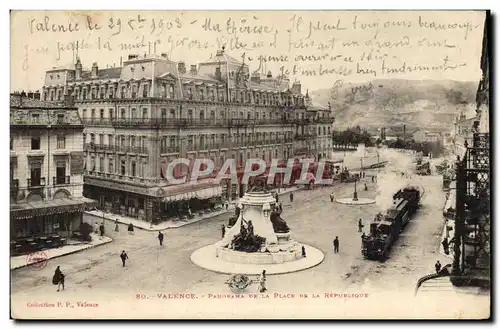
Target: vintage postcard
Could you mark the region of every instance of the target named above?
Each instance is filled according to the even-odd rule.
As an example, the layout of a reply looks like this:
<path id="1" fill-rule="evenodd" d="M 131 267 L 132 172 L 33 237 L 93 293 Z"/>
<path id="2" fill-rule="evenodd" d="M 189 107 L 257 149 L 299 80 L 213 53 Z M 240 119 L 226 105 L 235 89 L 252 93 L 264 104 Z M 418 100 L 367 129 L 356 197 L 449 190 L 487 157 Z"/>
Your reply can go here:
<path id="1" fill-rule="evenodd" d="M 19 319 L 490 319 L 490 257 L 489 11 L 12 11 L 10 17 L 10 252 L 11 318 Z"/>

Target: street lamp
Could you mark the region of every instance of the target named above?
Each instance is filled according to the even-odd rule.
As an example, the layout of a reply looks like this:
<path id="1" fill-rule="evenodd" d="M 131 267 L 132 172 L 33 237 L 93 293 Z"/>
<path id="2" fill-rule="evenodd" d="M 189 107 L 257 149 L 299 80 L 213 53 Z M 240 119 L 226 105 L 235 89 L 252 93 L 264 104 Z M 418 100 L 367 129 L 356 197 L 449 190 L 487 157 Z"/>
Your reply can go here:
<path id="1" fill-rule="evenodd" d="M 353 201 L 358 201 L 357 192 L 357 177 L 354 182 L 354 186 Z"/>

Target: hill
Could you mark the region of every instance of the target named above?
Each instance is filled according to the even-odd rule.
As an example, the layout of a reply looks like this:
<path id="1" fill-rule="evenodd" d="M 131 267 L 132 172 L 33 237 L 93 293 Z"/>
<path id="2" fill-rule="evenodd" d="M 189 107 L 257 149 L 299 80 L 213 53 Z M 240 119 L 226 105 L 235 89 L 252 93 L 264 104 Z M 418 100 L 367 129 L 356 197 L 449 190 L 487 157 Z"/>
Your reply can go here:
<path id="1" fill-rule="evenodd" d="M 435 130 L 448 130 L 452 129 L 455 117 L 464 111 L 468 117 L 473 116 L 475 99 L 478 82 L 463 82 L 447 80 L 393 80 L 375 80 L 362 84 L 356 84 L 344 83 L 340 80 L 336 81 L 333 88 L 316 90 L 310 93 L 314 102 L 325 106 L 330 102 L 333 114 L 336 119 L 335 125 L 339 128 L 357 125 L 367 129 L 406 125 L 409 130 L 424 127 Z"/>

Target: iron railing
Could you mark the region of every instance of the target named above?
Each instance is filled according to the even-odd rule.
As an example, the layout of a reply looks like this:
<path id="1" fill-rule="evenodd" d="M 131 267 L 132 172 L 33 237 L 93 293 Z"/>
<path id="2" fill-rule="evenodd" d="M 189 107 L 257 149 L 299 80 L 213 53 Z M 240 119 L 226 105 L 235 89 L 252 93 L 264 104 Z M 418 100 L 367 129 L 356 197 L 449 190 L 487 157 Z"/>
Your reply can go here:
<path id="1" fill-rule="evenodd" d="M 35 188 L 42 187 L 46 185 L 45 177 L 41 177 L 38 179 L 27 179 L 27 184 L 28 188 Z"/>
<path id="2" fill-rule="evenodd" d="M 70 176 L 57 176 L 53 177 L 53 184 L 54 186 L 61 185 L 66 185 L 70 184 Z"/>

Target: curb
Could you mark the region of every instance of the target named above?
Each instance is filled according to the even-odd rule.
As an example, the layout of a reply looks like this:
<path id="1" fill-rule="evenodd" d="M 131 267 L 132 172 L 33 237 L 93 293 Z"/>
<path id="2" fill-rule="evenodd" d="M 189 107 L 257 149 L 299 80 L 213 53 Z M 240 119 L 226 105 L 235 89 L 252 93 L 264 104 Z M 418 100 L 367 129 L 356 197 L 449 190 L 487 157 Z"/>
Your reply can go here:
<path id="1" fill-rule="evenodd" d="M 110 240 L 106 242 L 104 242 L 98 245 L 92 245 L 86 248 L 84 248 L 66 253 L 64 254 L 57 255 L 53 257 L 47 259 L 47 261 L 69 255 L 84 251 L 90 249 L 97 247 L 113 242 L 113 239 L 109 238 Z M 28 266 L 28 264 L 27 264 L 13 268 L 10 269 L 11 271 L 26 267 Z M 29 264 L 30 265 L 42 262 L 43 261 L 38 261 L 40 262 L 36 262 Z"/>

